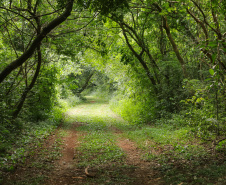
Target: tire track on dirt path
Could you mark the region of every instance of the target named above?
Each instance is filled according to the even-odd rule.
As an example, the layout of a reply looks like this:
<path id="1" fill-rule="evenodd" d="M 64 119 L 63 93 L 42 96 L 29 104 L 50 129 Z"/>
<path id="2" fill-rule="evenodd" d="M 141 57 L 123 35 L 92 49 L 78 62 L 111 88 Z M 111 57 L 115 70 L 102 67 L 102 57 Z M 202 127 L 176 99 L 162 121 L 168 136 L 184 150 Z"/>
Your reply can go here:
<path id="1" fill-rule="evenodd" d="M 37 178 L 41 179 L 47 175 L 51 169 L 51 168 L 48 167 L 53 165 L 53 160 L 51 154 L 54 150 L 53 147 L 59 135 L 59 131 L 61 127 L 58 127 L 55 131 L 50 134 L 46 139 L 42 140 L 41 140 L 39 144 L 34 146 L 32 145 L 30 146 L 31 148 L 29 152 L 27 152 L 26 159 L 24 163 L 18 163 L 19 165 L 17 169 L 13 173 L 7 172 L 6 177 L 3 182 L 4 185 L 12 184 L 16 183 L 21 184 L 25 184 L 29 181 Z"/>
<path id="2" fill-rule="evenodd" d="M 80 180 L 84 179 L 84 174 L 83 170 L 79 169 L 76 166 L 76 162 L 72 159 L 74 159 L 75 152 L 75 148 L 78 147 L 78 138 L 79 134 L 76 130 L 76 128 L 80 126 L 78 123 L 72 123 L 70 127 L 71 128 L 65 129 L 66 133 L 62 138 L 63 142 L 63 148 L 61 152 L 62 154 L 61 158 L 57 161 L 55 163 L 54 167 L 54 171 L 50 174 L 49 175 L 49 180 L 44 184 L 49 185 L 57 185 L 61 184 L 63 185 L 76 184 L 74 183 L 79 184 Z"/>
<path id="3" fill-rule="evenodd" d="M 143 152 L 139 149 L 138 148 L 134 142 L 128 139 L 121 136 L 122 133 L 121 133 L 118 131 L 114 133 L 118 138 L 116 144 L 125 152 L 126 156 L 126 162 L 125 160 L 126 165 L 132 166 L 135 167 L 133 173 L 131 174 L 131 178 L 132 176 L 134 180 L 133 184 L 145 184 L 156 185 L 160 185 L 164 184 L 164 183 L 159 176 L 159 172 L 153 169 L 155 168 L 156 163 L 148 161 L 141 159 L 141 157 L 143 154 Z M 116 130 L 118 129 L 113 129 Z"/>

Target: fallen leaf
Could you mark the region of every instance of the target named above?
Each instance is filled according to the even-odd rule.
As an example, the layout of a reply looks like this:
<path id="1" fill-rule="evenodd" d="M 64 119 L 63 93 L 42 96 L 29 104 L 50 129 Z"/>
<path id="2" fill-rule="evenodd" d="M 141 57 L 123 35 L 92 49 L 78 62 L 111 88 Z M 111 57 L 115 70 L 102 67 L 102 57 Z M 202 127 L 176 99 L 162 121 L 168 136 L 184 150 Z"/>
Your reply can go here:
<path id="1" fill-rule="evenodd" d="M 157 178 L 152 180 L 157 181 L 161 179 L 162 178 Z"/>
<path id="2" fill-rule="evenodd" d="M 82 177 L 73 177 L 71 178 L 78 179 L 85 179 Z"/>

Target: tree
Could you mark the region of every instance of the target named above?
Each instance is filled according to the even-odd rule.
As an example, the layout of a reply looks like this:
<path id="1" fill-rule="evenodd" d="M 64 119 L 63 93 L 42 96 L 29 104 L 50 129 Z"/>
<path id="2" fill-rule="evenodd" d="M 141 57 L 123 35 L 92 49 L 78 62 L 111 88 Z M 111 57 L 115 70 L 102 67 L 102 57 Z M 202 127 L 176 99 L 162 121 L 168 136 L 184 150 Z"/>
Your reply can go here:
<path id="1" fill-rule="evenodd" d="M 72 10 L 73 4 L 73 0 L 69 0 L 66 5 L 65 11 L 64 11 L 61 15 L 54 19 L 45 26 L 31 43 L 27 50 L 19 57 L 15 60 L 5 67 L 5 69 L 1 71 L 0 76 L 0 83 L 14 70 L 20 66 L 28 60 L 32 55 L 41 42 L 47 35 L 49 33 L 56 27 L 67 19 L 68 16 L 70 16 Z M 29 11 L 27 11 L 35 20 L 37 15 L 35 14 L 37 10 L 39 4 L 39 0 L 37 0 L 33 8 L 31 8 L 31 2 L 30 4 L 28 0 L 27 9 L 26 8 L 24 9 Z M 6 7 L 4 6 L 0 8 L 3 9 L 7 11 L 10 11 L 14 13 L 14 10 L 11 10 L 12 5 L 11 3 L 9 9 Z M 20 7 L 15 13 L 16 14 L 27 20 L 30 20 L 26 17 L 25 17 L 18 12 L 19 11 L 21 11 Z M 33 9 L 33 12 L 30 10 Z"/>

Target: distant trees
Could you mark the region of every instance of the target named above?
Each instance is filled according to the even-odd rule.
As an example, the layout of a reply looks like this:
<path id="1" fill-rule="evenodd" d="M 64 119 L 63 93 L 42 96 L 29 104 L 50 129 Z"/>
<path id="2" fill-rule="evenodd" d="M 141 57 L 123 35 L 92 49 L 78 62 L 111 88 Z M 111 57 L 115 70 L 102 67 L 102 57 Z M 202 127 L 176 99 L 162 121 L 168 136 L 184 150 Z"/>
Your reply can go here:
<path id="1" fill-rule="evenodd" d="M 34 99 L 33 103 L 50 110 L 56 95 L 57 83 L 61 88 L 61 92 L 68 89 L 75 94 L 80 93 L 87 87 L 90 81 L 101 72 L 108 76 L 110 86 L 114 83 L 114 90 L 118 89 L 117 94 L 118 107 L 126 111 L 132 106 L 137 113 L 137 120 L 143 120 L 147 121 L 181 111 L 186 110 L 193 116 L 206 110 L 204 117 L 217 119 L 218 127 L 222 123 L 225 116 L 225 104 L 226 40 L 226 4 L 220 0 L 200 0 L 166 1 L 148 0 L 144 1 L 136 0 L 84 0 L 50 1 L 34 0 L 8 1 L 1 0 L 0 5 L 0 38 L 0 87 L 0 109 L 5 114 L 0 118 L 8 120 L 7 114 L 16 118 L 24 106 L 28 112 L 33 112 L 32 99 Z M 94 68 L 84 67 L 82 62 L 96 67 Z M 66 67 L 71 67 L 63 74 L 62 70 Z"/>
<path id="2" fill-rule="evenodd" d="M 129 73 L 124 70 L 118 69 L 123 73 L 121 81 L 115 77 L 120 84 L 119 90 L 124 85 L 128 90 L 118 91 L 119 97 L 123 97 L 118 106 L 121 108 L 120 114 L 124 115 L 128 118 L 130 114 L 125 112 L 132 112 L 137 111 L 137 120 L 142 120 L 142 115 L 145 120 L 150 120 L 154 117 L 165 116 L 182 110 L 187 112 L 195 126 L 203 130 L 207 129 L 210 125 L 214 125 L 217 134 L 224 127 L 225 107 L 225 59 L 225 46 L 226 32 L 225 17 L 226 13 L 225 8 L 226 4 L 222 1 L 203 0 L 203 1 L 186 0 L 184 1 L 127 1 L 122 8 L 112 11 L 101 13 L 102 9 L 107 7 L 97 3 L 93 6 L 89 6 L 91 10 L 99 10 L 104 27 L 109 34 L 108 37 L 114 37 L 113 42 L 109 42 L 104 36 L 102 40 L 109 48 L 107 55 L 104 59 L 119 64 L 113 60 L 121 61 L 122 65 L 127 65 Z M 109 63 L 105 64 L 105 71 L 107 67 L 114 69 Z M 200 117 L 204 126 L 197 122 Z M 205 118 L 215 118 L 209 121 Z M 123 78 L 125 74 L 128 78 Z M 144 102 L 140 104 L 137 102 Z"/>
<path id="3" fill-rule="evenodd" d="M 22 1 L 2 1 L 0 2 L 1 16 L 1 46 L 0 57 L 1 61 L 0 68 L 1 100 L 2 104 L 6 104 L 11 113 L 9 114 L 16 118 L 21 110 L 26 99 L 32 89 L 37 82 L 38 78 L 50 61 L 47 61 L 47 55 L 54 52 L 54 44 L 60 44 L 52 42 L 54 40 L 70 28 L 70 31 L 73 32 L 74 26 L 72 27 L 68 21 L 66 30 L 59 25 L 66 21 L 71 14 L 72 10 L 76 12 L 71 17 L 72 20 L 84 19 L 80 15 L 83 10 L 77 6 L 77 10 L 73 10 L 74 0 L 62 1 L 52 1 L 30 0 L 24 0 Z M 86 19 L 91 19 L 94 17 L 86 16 Z M 84 24 L 87 24 L 85 20 Z"/>

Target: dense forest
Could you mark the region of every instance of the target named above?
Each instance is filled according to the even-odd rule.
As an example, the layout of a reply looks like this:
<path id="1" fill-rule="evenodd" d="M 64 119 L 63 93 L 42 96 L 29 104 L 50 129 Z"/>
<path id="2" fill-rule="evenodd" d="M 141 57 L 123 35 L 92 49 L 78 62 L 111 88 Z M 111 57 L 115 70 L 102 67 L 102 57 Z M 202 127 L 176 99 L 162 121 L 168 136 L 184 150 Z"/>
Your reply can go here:
<path id="1" fill-rule="evenodd" d="M 108 0 L 0 0 L 0 123 L 0 175 L 14 170 L 16 164 L 25 160 L 26 146 L 34 147 L 36 142 L 49 136 L 65 119 L 64 114 L 68 109 L 87 101 L 87 95 L 103 99 L 108 102 L 112 111 L 132 126 L 138 127 L 168 125 L 175 129 L 186 128 L 186 133 L 188 137 L 196 139 L 209 146 L 209 155 L 220 163 L 225 165 L 226 133 L 226 18 L 226 1 L 222 0 Z"/>

